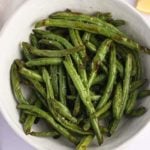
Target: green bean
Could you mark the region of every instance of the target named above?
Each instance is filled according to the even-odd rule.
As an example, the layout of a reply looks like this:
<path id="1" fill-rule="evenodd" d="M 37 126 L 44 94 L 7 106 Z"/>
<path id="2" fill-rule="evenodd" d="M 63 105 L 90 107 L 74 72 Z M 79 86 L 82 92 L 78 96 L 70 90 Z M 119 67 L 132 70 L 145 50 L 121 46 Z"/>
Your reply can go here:
<path id="1" fill-rule="evenodd" d="M 26 76 L 27 80 L 29 80 L 36 90 L 45 98 L 46 98 L 46 93 L 45 88 L 41 85 L 43 84 L 39 84 L 41 83 L 37 81 L 27 77 Z"/>
<path id="2" fill-rule="evenodd" d="M 39 101 L 42 101 L 40 102 L 44 105 L 43 106 L 47 107 L 47 101 L 43 98 L 44 97 L 40 95 L 42 94 L 38 93 L 40 92 L 34 91 L 36 96 L 37 97 Z M 46 97 L 45 96 L 45 98 L 46 98 Z"/>
<path id="3" fill-rule="evenodd" d="M 133 92 L 137 89 L 143 86 L 148 80 L 146 79 L 142 79 L 144 80 L 139 80 L 132 82 L 131 86 L 130 87 L 130 92 Z"/>
<path id="4" fill-rule="evenodd" d="M 116 52 L 115 45 L 112 45 L 111 53 L 110 54 L 109 69 L 108 81 L 106 87 L 104 91 L 104 93 L 100 99 L 100 101 L 97 106 L 97 109 L 100 108 L 105 105 L 109 98 L 111 94 L 113 87 L 114 84 L 116 79 L 116 72 L 117 74 L 116 67 L 117 69 L 116 62 Z"/>
<path id="5" fill-rule="evenodd" d="M 116 120 L 118 119 L 114 120 L 113 120 L 110 127 L 110 132 L 109 130 L 111 136 L 116 130 L 120 122 L 120 120 Z"/>
<path id="6" fill-rule="evenodd" d="M 85 43 L 86 47 L 90 50 L 88 51 L 95 52 L 96 52 L 97 48 L 96 47 L 93 43 L 89 42 L 87 42 Z"/>
<path id="7" fill-rule="evenodd" d="M 91 143 L 94 137 L 95 136 L 90 135 L 88 136 L 87 136 L 83 138 L 82 139 L 78 145 L 77 144 L 76 150 L 86 150 L 88 145 Z"/>
<path id="8" fill-rule="evenodd" d="M 74 48 L 73 47 L 71 43 L 69 43 L 69 41 L 64 38 L 60 36 L 47 31 L 38 30 L 34 30 L 34 31 L 37 35 L 41 35 L 39 36 L 46 39 L 50 39 L 55 40 L 59 42 L 63 45 L 68 49 Z M 77 53 L 74 53 L 72 56 L 78 67 L 78 70 L 80 74 L 83 79 L 84 80 L 86 81 L 87 80 L 86 73 L 84 67 L 84 63 L 83 65 L 82 61 Z"/>
<path id="9" fill-rule="evenodd" d="M 66 87 L 67 89 L 66 84 L 66 78 L 64 69 L 62 65 L 60 65 L 59 68 L 59 88 L 60 86 L 59 91 L 59 98 L 62 103 L 62 104 L 66 105 L 66 95 L 67 91 Z"/>
<path id="10" fill-rule="evenodd" d="M 51 16 L 52 17 L 57 19 L 50 19 L 52 18 L 42 20 L 36 23 L 35 26 L 36 28 L 46 26 L 58 27 L 65 28 L 69 28 L 81 30 L 97 34 L 103 35 L 114 40 L 116 42 L 132 49 L 139 50 L 140 48 L 139 44 L 132 40 L 127 38 L 127 36 L 126 36 L 116 28 L 112 25 L 107 23 L 106 22 L 99 19 L 95 17 L 93 17 L 86 15 L 81 15 L 71 14 L 71 16 L 70 17 L 67 13 L 67 16 L 64 15 L 62 19 L 59 19 L 58 18 L 61 18 L 62 14 L 60 14 L 60 17 L 58 13 L 56 13 Z M 91 24 L 84 23 L 87 22 Z M 145 49 L 146 52 L 146 50 L 150 51 L 147 49 Z M 65 21 L 64 19 L 65 17 Z"/>
<path id="11" fill-rule="evenodd" d="M 41 75 L 34 71 L 26 68 L 25 67 L 21 67 L 20 69 L 19 67 L 19 73 L 24 76 L 38 81 L 41 82 L 43 82 L 43 80 L 41 76 Z"/>
<path id="12" fill-rule="evenodd" d="M 108 74 L 108 69 L 105 64 L 106 63 L 101 62 L 103 63 L 100 64 L 101 70 L 103 70 L 105 74 Z"/>
<path id="13" fill-rule="evenodd" d="M 96 118 L 92 118 L 91 115 L 92 114 L 96 111 L 95 110 L 92 103 L 91 102 L 88 96 L 88 94 L 85 87 L 84 86 L 80 78 L 75 69 L 73 65 L 69 60 L 69 58 L 67 58 L 64 60 L 64 64 L 68 73 L 74 84 L 79 94 L 82 101 L 86 107 L 89 114 L 91 123 L 94 131 L 97 137 L 97 139 L 100 145 L 103 141 L 103 138 L 100 130 L 98 124 L 98 120 Z"/>
<path id="14" fill-rule="evenodd" d="M 28 115 L 23 125 L 24 132 L 27 134 L 29 134 L 32 126 L 34 123 L 36 119 L 36 117 L 31 115 Z M 36 101 L 35 106 L 37 107 L 41 107 L 41 102 L 40 101 Z"/>
<path id="15" fill-rule="evenodd" d="M 51 81 L 51 79 L 48 72 L 46 68 L 42 68 L 42 76 L 44 81 L 46 85 L 46 95 L 47 93 L 46 97 L 48 105 L 49 105 L 49 110 L 50 108 L 50 104 L 51 100 L 49 99 L 54 99 L 54 93 Z"/>
<path id="16" fill-rule="evenodd" d="M 93 115 L 94 116 L 98 118 L 100 116 L 104 113 L 108 111 L 111 107 L 112 103 L 111 101 L 108 101 L 104 106 L 98 109 L 97 110 Z"/>
<path id="17" fill-rule="evenodd" d="M 22 124 L 24 124 L 24 123 L 26 119 L 26 113 L 23 111 L 20 112 L 19 122 Z"/>
<path id="18" fill-rule="evenodd" d="M 103 60 L 104 60 L 107 53 L 109 49 L 110 45 L 112 41 L 107 39 L 108 40 L 106 40 L 102 43 L 98 49 L 96 54 L 92 61 L 91 68 L 91 72 L 89 80 L 89 87 L 90 87 L 95 77 L 98 70 L 99 66 Z"/>
<path id="19" fill-rule="evenodd" d="M 91 33 L 85 32 L 84 33 L 82 39 L 83 43 L 85 43 L 89 41 L 91 36 Z"/>
<path id="20" fill-rule="evenodd" d="M 111 19 L 112 18 L 112 14 L 109 12 L 96 12 L 95 16 L 100 19 L 103 20 L 105 20 L 106 21 Z"/>
<path id="21" fill-rule="evenodd" d="M 83 129 L 86 131 L 87 131 L 91 128 L 91 124 L 89 119 L 88 119 L 84 121 Z"/>
<path id="22" fill-rule="evenodd" d="M 90 38 L 90 42 L 94 44 L 96 47 L 97 48 L 100 44 L 102 41 L 95 36 L 97 35 L 92 34 Z"/>
<path id="23" fill-rule="evenodd" d="M 97 75 L 97 78 L 96 76 L 91 85 L 100 84 L 104 81 L 106 80 L 106 75 L 104 74 L 99 74 L 101 75 Z"/>
<path id="24" fill-rule="evenodd" d="M 57 100 L 59 97 L 58 98 L 59 90 L 58 84 L 59 86 L 58 79 L 58 66 L 52 65 L 50 67 L 50 73 L 52 85 L 54 92 L 54 96 Z"/>
<path id="25" fill-rule="evenodd" d="M 144 90 L 140 92 L 139 91 L 138 98 L 143 98 L 149 96 L 150 96 L 150 90 Z"/>
<path id="26" fill-rule="evenodd" d="M 38 48 L 38 41 L 35 35 L 34 34 L 30 34 L 30 41 L 31 45 L 37 48 Z"/>
<path id="27" fill-rule="evenodd" d="M 75 100 L 73 112 L 73 116 L 77 116 L 80 112 L 81 106 L 80 98 L 81 97 L 77 96 L 76 100 Z"/>
<path id="28" fill-rule="evenodd" d="M 27 105 L 28 104 L 24 105 L 26 104 L 21 104 L 17 106 L 19 109 L 28 110 L 32 112 L 37 114 L 39 116 L 44 119 L 52 126 L 60 133 L 65 137 L 72 142 L 76 144 L 77 142 L 78 144 L 78 142 L 77 138 L 73 136 L 63 127 L 56 122 L 51 115 L 47 113 L 41 109 L 35 106 Z"/>
<path id="29" fill-rule="evenodd" d="M 63 57 L 68 55 L 73 54 L 80 51 L 84 50 L 84 46 L 82 45 L 83 46 L 78 46 L 71 49 L 56 50 L 50 50 L 38 49 L 34 47 L 33 48 L 30 44 L 26 43 L 26 47 L 27 47 L 30 53 L 36 56 L 45 57 Z M 24 45 L 25 47 L 25 44 Z"/>
<path id="30" fill-rule="evenodd" d="M 67 129 L 75 133 L 77 133 L 81 135 L 85 135 L 94 134 L 90 131 L 85 131 L 76 124 L 73 123 L 68 121 L 60 116 L 59 114 L 52 110 L 53 116 L 57 116 L 54 118 L 63 126 Z"/>
<path id="31" fill-rule="evenodd" d="M 63 59 L 61 58 L 35 58 L 37 59 L 33 59 L 26 62 L 25 65 L 28 67 L 38 66 L 49 65 L 56 65 L 61 64 L 61 63 Z"/>
<path id="32" fill-rule="evenodd" d="M 91 95 L 91 100 L 94 101 L 98 101 L 100 99 L 101 95 Z M 71 100 L 75 100 L 76 98 L 77 97 L 73 95 L 69 95 L 68 94 L 67 99 Z"/>
<path id="33" fill-rule="evenodd" d="M 27 102 L 25 98 L 22 93 L 20 85 L 20 77 L 17 70 L 17 66 L 14 61 L 13 64 L 11 66 L 10 77 L 12 90 L 15 97 L 18 103 L 22 103 L 26 104 Z"/>
<path id="34" fill-rule="evenodd" d="M 125 74 L 123 82 L 123 94 L 122 103 L 119 108 L 120 108 L 120 113 L 119 117 L 120 119 L 123 115 L 124 111 L 126 107 L 127 102 L 129 95 L 130 79 L 131 81 L 130 77 L 131 79 L 132 65 L 132 55 L 130 54 L 128 54 L 126 59 L 125 70 Z"/>
<path id="35" fill-rule="evenodd" d="M 46 132 L 30 132 L 30 135 L 40 137 L 55 137 L 61 135 L 56 131 L 48 131 Z"/>
<path id="36" fill-rule="evenodd" d="M 133 110 L 135 107 L 137 99 L 138 93 L 137 89 L 136 91 L 135 91 L 131 93 L 127 102 L 126 109 L 125 110 L 126 114 L 130 114 Z"/>
<path id="37" fill-rule="evenodd" d="M 65 47 L 69 49 L 73 48 L 72 44 L 71 44 L 64 38 L 58 35 L 56 35 L 50 32 L 46 31 L 38 30 L 34 30 L 35 34 L 40 35 L 40 37 L 47 39 L 50 39 L 55 40 L 61 43 Z M 74 53 L 72 56 L 75 62 L 78 67 L 78 70 L 81 77 L 84 83 L 86 83 L 87 79 L 85 67 L 82 61 L 77 53 Z"/>
<path id="38" fill-rule="evenodd" d="M 129 117 L 139 117 L 146 113 L 146 111 L 147 111 L 145 107 L 142 106 L 140 107 L 139 108 L 132 111 L 129 115 Z"/>
<path id="39" fill-rule="evenodd" d="M 142 75 L 142 71 L 140 59 L 139 52 L 134 52 L 133 50 L 132 54 L 133 52 L 134 57 L 137 67 L 136 66 L 137 70 L 136 75 L 136 80 L 140 80 Z M 132 68 L 133 68 L 133 67 L 132 66 Z"/>
<path id="40" fill-rule="evenodd" d="M 126 23 L 126 21 L 120 19 L 114 20 L 112 19 L 107 22 L 117 27 L 120 26 L 118 27 L 125 25 Z"/>
<path id="41" fill-rule="evenodd" d="M 66 39 L 58 35 L 48 31 L 34 29 L 33 31 L 37 37 L 44 39 L 57 41 L 58 42 L 66 48 L 68 49 L 73 48 L 72 44 Z"/>
<path id="42" fill-rule="evenodd" d="M 76 33 L 74 29 L 69 29 L 69 34 L 72 42 L 74 46 L 79 46 L 80 44 L 77 38 L 77 37 Z"/>
<path id="43" fill-rule="evenodd" d="M 100 120 L 105 119 L 108 117 L 110 117 L 112 113 L 109 111 L 108 111 L 104 113 L 100 116 L 99 117 Z"/>
<path id="44" fill-rule="evenodd" d="M 69 88 L 70 94 L 72 95 L 76 95 L 76 90 L 72 82 L 71 78 L 67 75 L 67 84 Z"/>
<path id="45" fill-rule="evenodd" d="M 49 46 L 49 49 L 52 45 L 53 46 L 59 49 L 64 49 L 63 45 L 58 42 L 53 40 L 41 39 L 40 41 L 39 39 L 39 44 L 41 44 Z"/>
<path id="46" fill-rule="evenodd" d="M 52 100 L 51 101 L 51 107 L 59 114 L 63 117 L 74 123 L 77 123 L 77 119 L 74 117 L 72 115 L 69 110 L 65 105 L 58 101 L 54 99 Z"/>
<path id="47" fill-rule="evenodd" d="M 117 60 L 117 69 L 120 75 L 120 77 L 123 77 L 124 73 L 124 68 L 122 64 L 121 64 L 119 60 Z"/>
<path id="48" fill-rule="evenodd" d="M 83 44 L 80 34 L 78 30 L 74 30 L 76 37 L 78 41 L 78 46 L 80 45 L 84 45 Z M 84 51 L 79 51 L 80 56 L 82 60 L 83 59 L 85 62 L 84 58 L 85 60 L 87 56 L 86 55 L 86 51 L 84 46 Z"/>
<path id="49" fill-rule="evenodd" d="M 37 115 L 29 111 L 25 110 L 23 111 L 25 115 L 25 119 L 23 123 L 25 123 L 26 119 L 27 119 L 27 115 L 34 116 L 35 117 L 39 117 Z M 29 133 L 28 132 L 28 134 L 29 134 Z"/>
<path id="50" fill-rule="evenodd" d="M 26 60 L 31 60 L 33 58 L 28 50 L 28 48 L 24 46 L 25 41 L 24 43 L 23 41 L 21 45 L 23 56 L 25 59 Z"/>
<path id="51" fill-rule="evenodd" d="M 120 119 L 120 110 L 121 112 L 120 107 L 122 103 L 123 92 L 121 83 L 118 83 L 115 90 L 115 93 L 113 101 L 113 106 L 112 104 L 113 108 L 112 106 L 113 110 L 113 117 L 116 119 Z"/>

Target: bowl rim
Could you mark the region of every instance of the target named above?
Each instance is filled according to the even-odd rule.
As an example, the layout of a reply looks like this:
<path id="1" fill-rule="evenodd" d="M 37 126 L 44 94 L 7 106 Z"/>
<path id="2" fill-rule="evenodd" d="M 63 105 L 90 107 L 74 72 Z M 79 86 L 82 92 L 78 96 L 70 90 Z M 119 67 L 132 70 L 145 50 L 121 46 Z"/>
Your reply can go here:
<path id="1" fill-rule="evenodd" d="M 33 148 L 37 149 L 41 149 L 40 145 L 37 145 L 29 140 L 28 136 L 24 136 L 24 133 L 21 131 L 16 129 L 18 129 L 18 128 L 16 124 L 14 123 L 12 123 L 12 119 L 10 118 L 8 113 L 7 112 L 2 106 L 2 102 L 0 100 L 0 112 L 2 115 L 4 119 L 7 123 L 9 127 L 13 130 L 16 135 L 22 139 L 25 143 L 30 145 Z M 8 24 L 11 22 L 20 11 L 22 9 L 27 5 L 33 2 L 31 1 L 27 0 L 29 1 L 24 1 L 9 17 L 3 25 L 0 31 L 0 38 L 1 38 L 3 34 L 4 34 Z M 117 1 L 119 3 L 123 3 L 127 7 L 133 11 L 141 20 L 142 21 L 144 22 L 146 26 L 150 29 L 150 25 L 144 18 L 141 13 L 137 10 L 131 5 L 126 1 L 116 0 L 113 1 Z M 139 134 L 147 127 L 149 122 L 147 122 L 139 131 L 132 136 L 132 138 L 130 138 L 123 143 L 119 145 L 114 149 L 117 149 L 122 148 L 128 145 L 130 145 L 130 144 L 137 136 L 137 134 Z"/>

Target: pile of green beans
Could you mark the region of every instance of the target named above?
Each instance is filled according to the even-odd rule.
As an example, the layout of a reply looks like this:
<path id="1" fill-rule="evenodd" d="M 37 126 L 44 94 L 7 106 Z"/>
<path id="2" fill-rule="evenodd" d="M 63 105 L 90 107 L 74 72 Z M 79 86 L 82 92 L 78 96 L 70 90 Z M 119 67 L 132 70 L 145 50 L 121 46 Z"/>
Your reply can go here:
<path id="1" fill-rule="evenodd" d="M 99 12 L 93 15 L 88 15 L 67 10 L 63 12 L 57 12 L 51 15 L 47 18 L 36 23 L 32 33 L 30 35 L 29 42 L 22 42 L 21 47 L 22 58 L 14 60 L 11 67 L 10 76 L 12 89 L 14 96 L 17 101 L 17 107 L 20 111 L 20 122 L 22 123 L 24 132 L 33 136 L 50 137 L 58 138 L 63 136 L 76 145 L 76 150 L 85 150 L 96 136 L 99 145 L 103 144 L 103 136 L 111 136 L 117 129 L 120 122 L 124 117 L 130 118 L 142 116 L 146 111 L 146 108 L 140 105 L 138 100 L 150 95 L 150 91 L 142 88 L 147 81 L 143 75 L 140 57 L 140 53 L 142 52 L 150 54 L 150 50 L 142 46 L 127 36 L 119 30 L 118 26 L 125 25 L 125 20 L 113 20 L 111 13 L 101 13 Z M 34 131 L 32 128 L 33 125 L 38 123 L 42 119 L 47 123 L 49 128 L 45 131 Z M 29 92 L 28 95 L 24 94 L 23 85 L 27 87 Z M 41 29 L 36 29 L 41 27 Z"/>

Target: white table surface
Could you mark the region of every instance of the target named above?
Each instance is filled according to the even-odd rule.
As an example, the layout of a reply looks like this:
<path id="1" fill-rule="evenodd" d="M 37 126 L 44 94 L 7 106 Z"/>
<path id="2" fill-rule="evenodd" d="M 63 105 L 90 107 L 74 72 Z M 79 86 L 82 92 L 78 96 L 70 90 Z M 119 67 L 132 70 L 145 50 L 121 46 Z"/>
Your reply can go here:
<path id="1" fill-rule="evenodd" d="M 25 142 L 19 137 L 16 134 L 9 126 L 0 113 L 0 150 L 34 150 L 34 148 L 33 148 Z M 25 0 L 0 0 L 0 29 L 4 24 L 5 22 L 12 14 Z M 149 150 L 150 148 L 150 144 L 149 140 L 150 136 L 146 129 L 145 129 L 136 137 L 128 147 L 125 147 L 122 149 L 127 150 L 133 150 L 133 149 L 137 150 L 141 150 L 141 149 L 145 150 Z M 148 23 L 150 24 L 150 15 L 143 14 L 143 16 Z M 135 6 L 135 0 L 125 0 L 128 2 L 132 5 Z"/>

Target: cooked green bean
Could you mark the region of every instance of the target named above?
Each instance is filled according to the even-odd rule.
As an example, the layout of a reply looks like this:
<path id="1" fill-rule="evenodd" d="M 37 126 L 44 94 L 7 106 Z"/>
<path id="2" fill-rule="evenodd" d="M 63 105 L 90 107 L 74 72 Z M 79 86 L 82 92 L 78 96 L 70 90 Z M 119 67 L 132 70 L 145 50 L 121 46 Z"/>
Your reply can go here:
<path id="1" fill-rule="evenodd" d="M 20 69 L 19 67 L 19 73 L 25 77 L 32 78 L 30 79 L 36 80 L 40 82 L 44 81 L 43 80 L 41 76 L 41 75 L 34 71 L 26 68 L 25 67 L 21 67 Z"/>
<path id="2" fill-rule="evenodd" d="M 138 98 L 143 98 L 149 96 L 150 96 L 150 90 L 144 90 L 140 92 L 139 91 Z"/>
<path id="3" fill-rule="evenodd" d="M 89 50 L 89 51 L 94 52 L 96 52 L 97 49 L 95 45 L 90 42 L 86 42 L 85 44 L 86 46 Z"/>
<path id="4" fill-rule="evenodd" d="M 38 41 L 35 35 L 34 34 L 30 34 L 30 41 L 31 45 L 37 48 L 38 48 Z"/>
<path id="5" fill-rule="evenodd" d="M 77 116 L 80 112 L 81 106 L 80 98 L 81 97 L 77 96 L 74 104 L 73 115 L 73 116 Z"/>
<path id="6" fill-rule="evenodd" d="M 27 80 L 29 80 L 36 90 L 45 98 L 46 98 L 46 93 L 45 88 L 41 85 L 43 84 L 39 84 L 41 83 L 37 81 L 27 77 L 26 76 Z"/>
<path id="7" fill-rule="evenodd" d="M 90 135 L 88 136 L 87 136 L 83 138 L 82 139 L 78 145 L 77 144 L 76 150 L 86 150 L 88 145 L 91 143 L 94 137 L 95 136 Z"/>
<path id="8" fill-rule="evenodd" d="M 20 112 L 19 122 L 22 124 L 24 124 L 25 121 L 27 116 L 25 112 L 23 111 Z"/>
<path id="9" fill-rule="evenodd" d="M 35 58 L 37 59 L 33 59 L 26 62 L 25 65 L 28 67 L 38 66 L 51 65 L 56 65 L 61 64 L 63 59 L 61 58 Z"/>
<path id="10" fill-rule="evenodd" d="M 120 113 L 119 117 L 120 119 L 123 115 L 124 111 L 126 107 L 127 102 L 129 95 L 130 79 L 131 81 L 130 77 L 131 79 L 132 65 L 132 55 L 130 54 L 128 54 L 126 60 L 125 70 L 125 74 L 123 82 L 123 94 L 122 103 L 119 108 L 120 108 Z"/>
<path id="11" fill-rule="evenodd" d="M 123 92 L 121 83 L 118 83 L 116 89 L 115 88 L 115 93 L 113 101 L 113 106 L 112 104 L 113 108 L 112 106 L 113 110 L 113 117 L 116 119 L 120 119 L 120 110 L 121 112 L 120 107 L 122 103 L 122 100 Z"/>
<path id="12" fill-rule="evenodd" d="M 23 125 L 24 132 L 27 134 L 29 134 L 32 126 L 34 123 L 36 119 L 36 117 L 31 115 L 28 115 Z M 36 107 L 40 107 L 41 106 L 41 102 L 40 101 L 36 101 L 35 105 Z"/>
<path id="13" fill-rule="evenodd" d="M 116 120 L 118 119 L 114 120 L 113 120 L 110 127 L 110 131 L 109 132 L 111 136 L 116 130 L 120 122 L 120 120 Z"/>
<path id="14" fill-rule="evenodd" d="M 89 41 L 91 36 L 91 33 L 86 32 L 83 34 L 82 41 L 83 39 L 83 43 L 85 43 Z"/>
<path id="15" fill-rule="evenodd" d="M 92 118 L 91 115 L 92 114 L 96 111 L 95 110 L 93 106 L 93 105 L 89 99 L 87 99 L 87 97 L 88 95 L 86 90 L 83 84 L 82 83 L 82 82 L 74 67 L 69 60 L 69 58 L 66 58 L 64 62 L 64 64 L 68 73 L 70 76 L 70 77 L 72 80 L 79 94 L 82 101 L 86 107 L 88 112 L 90 116 L 90 119 L 93 129 L 94 130 L 97 137 L 98 143 L 101 144 L 102 144 L 103 140 L 103 138 L 100 130 L 98 124 L 98 120 L 96 118 Z"/>
<path id="16" fill-rule="evenodd" d="M 140 107 L 139 108 L 132 111 L 129 115 L 131 117 L 139 117 L 146 113 L 146 111 L 147 111 L 145 107 L 142 106 Z"/>
<path id="17" fill-rule="evenodd" d="M 127 103 L 125 112 L 127 113 L 125 114 L 130 114 L 133 110 L 135 107 L 137 99 L 138 93 L 137 89 L 136 91 L 132 92 L 129 97 Z"/>
<path id="18" fill-rule="evenodd" d="M 105 74 L 101 74 L 96 77 L 95 78 L 92 83 L 93 84 L 91 85 L 100 84 L 104 81 L 106 80 L 106 75 Z"/>
<path id="19" fill-rule="evenodd" d="M 120 77 L 123 77 L 124 73 L 124 68 L 122 64 L 117 60 L 117 69 L 120 75 Z"/>
<path id="20" fill-rule="evenodd" d="M 54 93 L 55 98 L 58 99 L 59 98 L 58 93 L 59 95 L 59 89 L 58 85 L 59 87 L 58 74 L 58 67 L 60 66 L 51 65 L 50 68 L 50 73 L 52 85 Z"/>
<path id="21" fill-rule="evenodd" d="M 127 23 L 123 20 L 119 19 L 115 20 L 112 19 L 107 22 L 115 26 L 116 26 L 116 27 L 125 25 Z"/>
<path id="22" fill-rule="evenodd" d="M 59 91 L 59 98 L 62 103 L 62 104 L 66 105 L 66 97 L 67 91 L 66 87 L 67 89 L 66 84 L 66 80 L 65 71 L 62 65 L 60 65 L 59 68 L 59 88 L 60 86 Z"/>
<path id="23" fill-rule="evenodd" d="M 42 38 L 55 40 L 61 43 L 65 47 L 69 49 L 73 48 L 72 44 L 67 40 L 64 38 L 60 36 L 47 31 L 39 30 L 34 30 L 35 33 L 38 37 L 38 35 Z M 85 69 L 85 67 L 82 61 L 77 53 L 74 53 L 72 56 L 78 67 L 78 70 L 81 77 L 84 82 L 88 81 L 87 80 L 87 77 Z"/>
<path id="24" fill-rule="evenodd" d="M 48 131 L 46 132 L 30 132 L 29 134 L 33 136 L 42 137 L 55 137 L 60 135 L 58 132 L 54 131 Z"/>
<path id="25" fill-rule="evenodd" d="M 76 90 L 70 77 L 67 75 L 67 84 L 69 88 L 70 94 L 75 95 L 76 95 Z"/>
<path id="26" fill-rule="evenodd" d="M 138 80 L 133 82 L 130 87 L 130 92 L 133 92 L 137 89 L 141 87 L 146 83 L 147 83 L 148 80 L 146 79 L 142 79 L 144 80 Z"/>
<path id="27" fill-rule="evenodd" d="M 21 104 L 17 106 L 19 108 L 24 110 L 28 110 L 34 113 L 35 113 L 40 117 L 44 119 L 51 125 L 60 133 L 65 137 L 72 142 L 76 144 L 77 142 L 78 144 L 78 142 L 77 138 L 73 136 L 63 127 L 56 122 L 51 115 L 47 113 L 41 109 L 35 106 L 33 106 L 25 104 Z"/>
<path id="28" fill-rule="evenodd" d="M 91 66 L 91 72 L 89 80 L 89 87 L 90 87 L 93 81 L 96 76 L 99 66 L 103 60 L 104 60 L 106 55 L 109 50 L 110 44 L 113 42 L 110 40 L 106 39 L 100 46 L 98 49 L 96 54 L 92 61 Z"/>
<path id="29" fill-rule="evenodd" d="M 17 64 L 16 66 L 15 61 L 11 66 L 10 76 L 12 89 L 15 97 L 18 103 L 25 103 L 26 105 L 27 102 L 25 98 L 22 93 L 20 85 L 20 78 L 19 74 L 17 70 L 18 70 L 17 68 Z"/>
<path id="30" fill-rule="evenodd" d="M 105 119 L 108 117 L 109 117 L 113 114 L 109 111 L 108 111 L 104 113 L 100 116 L 99 117 L 100 120 Z"/>
<path id="31" fill-rule="evenodd" d="M 111 107 L 112 102 L 110 101 L 108 101 L 104 106 L 98 109 L 97 109 L 96 113 L 93 114 L 93 116 L 95 116 L 99 118 L 101 115 L 108 111 Z"/>
<path id="32" fill-rule="evenodd" d="M 44 39 L 40 39 L 42 40 L 39 40 L 39 44 L 41 44 L 49 46 L 50 49 L 51 47 L 52 46 L 53 46 L 59 49 L 64 49 L 63 45 L 61 44 L 57 41 Z"/>
<path id="33" fill-rule="evenodd" d="M 112 14 L 109 12 L 96 12 L 95 16 L 102 20 L 105 20 L 106 21 L 111 19 L 112 18 Z"/>
<path id="34" fill-rule="evenodd" d="M 51 81 L 51 79 L 48 72 L 46 68 L 42 68 L 42 76 L 44 81 L 46 85 L 46 95 L 47 93 L 46 97 L 49 108 L 50 110 L 50 105 L 51 99 L 54 99 L 54 93 Z"/>
<path id="35" fill-rule="evenodd" d="M 58 101 L 54 99 L 52 100 L 51 101 L 51 107 L 59 114 L 63 117 L 74 123 L 77 123 L 77 119 L 71 115 L 73 114 L 70 113 L 70 111 L 65 105 Z"/>
<path id="36" fill-rule="evenodd" d="M 56 13 L 51 16 L 52 17 L 57 19 L 50 19 L 52 18 L 42 20 L 36 23 L 35 27 L 37 28 L 39 27 L 48 26 L 65 28 L 69 28 L 81 30 L 97 34 L 103 35 L 114 40 L 114 41 L 118 43 L 126 46 L 132 49 L 139 50 L 140 50 L 140 45 L 134 41 L 130 39 L 128 39 L 125 35 L 112 25 L 105 22 L 95 17 L 93 17 L 86 15 L 81 15 L 71 14 L 71 18 L 68 14 L 68 16 L 65 16 L 65 21 L 63 15 L 63 19 L 58 19 L 59 17 L 60 18 L 58 13 Z M 149 52 L 149 50 L 148 49 L 144 50 Z M 85 23 L 85 22 L 89 22 L 90 24 Z M 60 15 L 61 16 L 62 14 Z"/>
<path id="37" fill-rule="evenodd" d="M 26 46 L 26 49 L 28 49 L 28 51 L 32 54 L 36 56 L 45 57 L 51 57 L 49 58 L 53 57 L 51 58 L 56 57 L 63 57 L 68 55 L 73 54 L 80 51 L 84 50 L 84 46 L 82 45 L 75 47 L 71 49 L 57 50 L 49 50 L 45 49 L 47 50 L 42 49 L 38 49 L 34 47 L 33 47 L 29 44 L 27 42 L 25 46 L 25 42 L 24 44 L 24 48 Z"/>
<path id="38" fill-rule="evenodd" d="M 117 70 L 116 61 L 116 52 L 115 45 L 112 45 L 112 47 L 110 57 L 109 66 L 109 70 L 108 81 L 106 87 L 104 91 L 104 93 L 100 99 L 100 101 L 97 106 L 97 109 L 100 108 L 105 105 L 109 98 L 113 88 L 116 78 L 116 72 L 117 74 L 116 68 Z"/>

